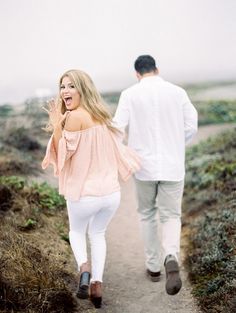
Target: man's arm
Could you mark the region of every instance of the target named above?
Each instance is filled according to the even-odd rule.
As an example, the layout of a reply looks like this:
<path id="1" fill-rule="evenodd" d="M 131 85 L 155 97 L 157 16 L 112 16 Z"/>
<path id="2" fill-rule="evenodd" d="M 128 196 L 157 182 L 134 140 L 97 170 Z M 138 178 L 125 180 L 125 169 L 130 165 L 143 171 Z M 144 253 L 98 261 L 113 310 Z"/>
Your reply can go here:
<path id="1" fill-rule="evenodd" d="M 184 121 L 185 141 L 186 144 L 190 143 L 192 139 L 197 132 L 198 128 L 198 115 L 197 111 L 191 102 L 185 91 L 184 95 L 183 104 Z"/>
<path id="2" fill-rule="evenodd" d="M 127 95 L 126 96 L 122 91 L 119 101 L 114 118 L 113 117 L 114 126 L 123 131 L 124 132 L 126 127 L 129 123 L 129 103 Z"/>

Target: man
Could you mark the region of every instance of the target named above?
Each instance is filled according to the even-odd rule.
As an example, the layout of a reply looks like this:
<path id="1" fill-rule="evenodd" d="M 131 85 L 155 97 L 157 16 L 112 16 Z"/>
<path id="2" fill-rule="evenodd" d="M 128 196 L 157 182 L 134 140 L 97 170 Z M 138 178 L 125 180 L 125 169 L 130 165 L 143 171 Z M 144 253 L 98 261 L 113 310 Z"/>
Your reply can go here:
<path id="1" fill-rule="evenodd" d="M 181 288 L 182 284 L 179 272 L 178 255 L 180 248 L 181 222 L 181 205 L 184 185 L 185 163 L 185 144 L 189 142 L 197 131 L 197 111 L 191 103 L 185 91 L 181 88 L 162 79 L 159 74 L 154 58 L 149 55 L 142 55 L 137 58 L 134 65 L 139 82 L 122 92 L 114 119 L 115 125 L 123 130 L 128 125 L 128 145 L 138 152 L 141 158 L 142 164 L 141 170 L 135 174 L 138 199 L 138 209 L 142 226 L 145 250 L 147 274 L 152 281 L 159 281 L 161 265 L 158 246 L 156 213 L 158 209 L 161 228 L 161 235 L 159 239 L 162 245 L 166 275 L 166 292 L 171 295 L 177 294 Z"/>

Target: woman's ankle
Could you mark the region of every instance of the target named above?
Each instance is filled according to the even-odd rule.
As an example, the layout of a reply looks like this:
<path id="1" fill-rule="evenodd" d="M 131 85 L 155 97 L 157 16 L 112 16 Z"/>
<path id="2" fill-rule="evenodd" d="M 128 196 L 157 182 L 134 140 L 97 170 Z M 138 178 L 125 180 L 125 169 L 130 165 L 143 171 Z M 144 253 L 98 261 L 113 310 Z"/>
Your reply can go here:
<path id="1" fill-rule="evenodd" d="M 90 266 L 89 262 L 87 262 L 83 263 L 80 267 L 80 273 L 86 272 L 90 272 Z"/>

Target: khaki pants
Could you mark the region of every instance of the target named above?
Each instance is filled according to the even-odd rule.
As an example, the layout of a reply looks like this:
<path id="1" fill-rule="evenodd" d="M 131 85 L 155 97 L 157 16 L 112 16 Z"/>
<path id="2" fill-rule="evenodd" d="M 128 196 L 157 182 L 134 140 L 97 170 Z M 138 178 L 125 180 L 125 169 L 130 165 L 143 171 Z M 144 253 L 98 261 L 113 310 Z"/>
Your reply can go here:
<path id="1" fill-rule="evenodd" d="M 138 213 L 139 211 L 144 242 L 146 261 L 146 267 L 151 271 L 155 272 L 160 271 L 162 261 L 161 260 L 161 249 L 162 247 L 164 260 L 167 255 L 172 254 L 177 258 L 177 254 L 180 250 L 181 218 L 181 207 L 184 185 L 184 181 L 175 182 L 171 181 L 141 181 L 136 179 L 136 188 L 138 200 Z M 157 220 L 157 211 L 159 216 L 159 223 Z"/>

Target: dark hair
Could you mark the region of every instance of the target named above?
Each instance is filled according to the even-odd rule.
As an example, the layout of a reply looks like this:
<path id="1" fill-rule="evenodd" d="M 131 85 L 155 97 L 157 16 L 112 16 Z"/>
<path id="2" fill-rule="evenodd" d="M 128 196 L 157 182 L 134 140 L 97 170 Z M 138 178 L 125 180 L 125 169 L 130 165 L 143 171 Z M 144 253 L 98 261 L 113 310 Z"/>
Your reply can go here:
<path id="1" fill-rule="evenodd" d="M 136 60 L 134 64 L 135 69 L 139 74 L 143 75 L 143 74 L 152 72 L 157 70 L 155 59 L 152 56 L 148 55 L 140 55 Z"/>

